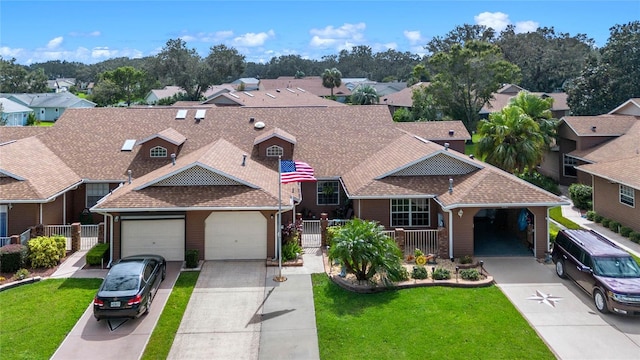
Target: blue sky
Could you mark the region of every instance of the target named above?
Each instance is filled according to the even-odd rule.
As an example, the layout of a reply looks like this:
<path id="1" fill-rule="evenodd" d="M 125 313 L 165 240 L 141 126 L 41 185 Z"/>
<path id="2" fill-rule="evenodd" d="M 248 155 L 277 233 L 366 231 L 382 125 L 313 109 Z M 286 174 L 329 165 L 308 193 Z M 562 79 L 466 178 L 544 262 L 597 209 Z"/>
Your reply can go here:
<path id="1" fill-rule="evenodd" d="M 514 24 L 519 32 L 532 31 L 539 27 L 554 27 L 556 31 L 574 35 L 581 33 L 593 38 L 599 47 L 606 44 L 610 27 L 640 19 L 640 0 L 596 1 L 557 0 L 553 1 L 437 1 L 433 0 L 407 1 L 299 0 L 295 1 L 176 1 L 160 0 L 134 1 L 112 0 L 58 1 L 0 0 L 0 56 L 6 59 L 15 58 L 20 65 L 55 60 L 77 61 L 90 64 L 116 57 L 134 58 L 158 54 L 169 39 L 181 38 L 205 57 L 211 46 L 222 44 L 235 48 L 251 62 L 267 62 L 273 57 L 292 54 L 314 59 L 359 45 L 371 46 L 374 53 L 392 49 L 424 54 L 423 46 L 434 36 L 443 36 L 459 24 L 485 24 L 501 31 L 507 24 Z"/>

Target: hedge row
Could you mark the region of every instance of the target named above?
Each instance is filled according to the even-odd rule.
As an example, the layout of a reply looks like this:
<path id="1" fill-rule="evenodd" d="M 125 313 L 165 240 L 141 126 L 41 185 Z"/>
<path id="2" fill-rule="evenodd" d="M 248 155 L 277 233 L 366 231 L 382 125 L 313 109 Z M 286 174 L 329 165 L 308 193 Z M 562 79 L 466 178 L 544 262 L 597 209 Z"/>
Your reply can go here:
<path id="1" fill-rule="evenodd" d="M 598 214 L 594 211 L 588 211 L 586 214 L 587 219 L 594 222 L 598 223 L 612 231 L 620 234 L 625 237 L 627 237 L 632 241 L 636 243 L 640 244 L 640 232 L 637 232 L 630 228 L 625 226 L 618 222 L 604 217 Z"/>

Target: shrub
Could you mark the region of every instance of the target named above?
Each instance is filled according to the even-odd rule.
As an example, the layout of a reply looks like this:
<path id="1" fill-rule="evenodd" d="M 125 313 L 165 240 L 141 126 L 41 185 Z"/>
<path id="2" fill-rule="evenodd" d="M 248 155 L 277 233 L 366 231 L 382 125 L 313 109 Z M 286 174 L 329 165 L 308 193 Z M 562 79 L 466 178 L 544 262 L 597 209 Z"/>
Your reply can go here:
<path id="1" fill-rule="evenodd" d="M 591 210 L 592 200 L 592 187 L 583 184 L 575 183 L 569 186 L 569 194 L 571 199 L 573 203 L 578 209 L 587 210 Z"/>
<path id="2" fill-rule="evenodd" d="M 98 243 L 89 250 L 85 256 L 86 262 L 88 265 L 95 266 L 102 265 L 104 260 L 108 259 L 109 244 L 105 243 Z"/>
<path id="3" fill-rule="evenodd" d="M 602 215 L 596 214 L 595 213 L 593 221 L 595 221 L 597 223 L 601 223 L 604 219 L 604 217 Z"/>
<path id="4" fill-rule="evenodd" d="M 460 260 L 460 263 L 463 264 L 471 264 L 473 260 L 472 256 L 468 255 L 464 255 Z"/>
<path id="5" fill-rule="evenodd" d="M 66 239 L 63 237 L 44 237 L 40 236 L 29 241 L 28 244 L 30 255 L 30 259 L 33 267 L 46 267 L 48 268 L 56 266 L 64 256 L 66 247 Z"/>
<path id="6" fill-rule="evenodd" d="M 327 228 L 327 243 L 330 247 L 333 243 L 333 239 L 337 233 L 340 229 L 340 226 L 330 226 L 328 227 Z"/>
<path id="7" fill-rule="evenodd" d="M 16 278 L 21 280 L 29 277 L 30 274 L 28 270 L 23 268 L 21 268 L 16 272 L 15 277 Z"/>
<path id="8" fill-rule="evenodd" d="M 423 266 L 414 266 L 413 268 L 412 275 L 411 275 L 413 279 L 427 279 L 428 277 L 428 273 L 427 269 Z"/>
<path id="9" fill-rule="evenodd" d="M 527 172 L 517 175 L 522 179 L 556 195 L 560 195 L 560 190 L 557 182 L 551 178 L 543 175 L 536 171 L 531 173 Z"/>
<path id="10" fill-rule="evenodd" d="M 432 275 L 433 279 L 436 280 L 446 280 L 451 278 L 451 275 L 449 270 L 442 268 L 436 268 Z"/>
<path id="11" fill-rule="evenodd" d="M 9 244 L 0 248 L 0 271 L 7 273 L 12 273 L 23 267 L 27 266 L 28 258 L 28 249 L 26 246 L 19 244 Z"/>
<path id="12" fill-rule="evenodd" d="M 476 269 L 464 269 L 460 271 L 460 275 L 463 279 L 472 281 L 476 281 L 480 279 L 480 272 Z"/>
<path id="13" fill-rule="evenodd" d="M 297 259 L 298 255 L 302 253 L 302 249 L 300 245 L 299 245 L 297 241 L 287 241 L 282 247 L 282 259 L 283 261 L 287 261 Z"/>
<path id="14" fill-rule="evenodd" d="M 621 225 L 619 222 L 615 221 L 611 221 L 608 226 L 609 229 L 615 232 L 618 232 Z"/>
<path id="15" fill-rule="evenodd" d="M 397 275 L 397 281 L 404 281 L 409 280 L 410 276 L 409 277 L 409 273 L 405 267 L 401 267 Z"/>
<path id="16" fill-rule="evenodd" d="M 591 221 L 594 221 L 594 219 L 596 215 L 595 211 L 591 210 L 588 210 L 586 214 L 586 218 Z"/>
<path id="17" fill-rule="evenodd" d="M 414 255 L 417 259 L 419 256 L 423 256 L 425 254 L 418 248 L 417 247 L 414 251 Z"/>
<path id="18" fill-rule="evenodd" d="M 629 237 L 632 231 L 633 231 L 632 229 L 628 227 L 622 226 L 620 229 L 620 233 L 622 236 Z"/>
<path id="19" fill-rule="evenodd" d="M 634 242 L 640 244 L 640 232 L 638 232 L 632 231 L 629 236 L 629 239 Z"/>
<path id="20" fill-rule="evenodd" d="M 186 267 L 189 268 L 195 268 L 198 266 L 199 258 L 199 251 L 196 249 L 190 249 L 185 252 L 185 257 Z"/>
<path id="21" fill-rule="evenodd" d="M 607 218 L 603 218 L 601 223 L 603 227 L 604 227 L 608 228 L 610 223 L 611 223 L 611 220 Z"/>

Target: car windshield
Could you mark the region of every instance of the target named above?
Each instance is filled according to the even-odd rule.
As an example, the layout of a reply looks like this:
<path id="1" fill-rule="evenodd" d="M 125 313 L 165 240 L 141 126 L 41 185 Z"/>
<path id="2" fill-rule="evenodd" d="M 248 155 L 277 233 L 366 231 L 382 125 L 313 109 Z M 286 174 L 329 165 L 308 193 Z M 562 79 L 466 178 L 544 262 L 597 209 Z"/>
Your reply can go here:
<path id="1" fill-rule="evenodd" d="M 105 279 L 103 289 L 105 291 L 129 291 L 138 289 L 140 273 L 142 265 L 138 263 L 120 263 L 122 264 L 117 264 L 110 270 Z"/>
<path id="2" fill-rule="evenodd" d="M 593 259 L 594 261 L 594 271 L 596 275 L 607 277 L 620 278 L 629 278 L 640 277 L 640 267 L 632 257 L 597 257 Z"/>

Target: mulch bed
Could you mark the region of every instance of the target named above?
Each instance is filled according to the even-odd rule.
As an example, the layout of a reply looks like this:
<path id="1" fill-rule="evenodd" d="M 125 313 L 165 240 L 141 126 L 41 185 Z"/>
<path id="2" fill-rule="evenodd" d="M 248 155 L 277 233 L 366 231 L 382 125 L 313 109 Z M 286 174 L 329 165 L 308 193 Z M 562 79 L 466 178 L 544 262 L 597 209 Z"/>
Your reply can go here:
<path id="1" fill-rule="evenodd" d="M 63 263 L 72 253 L 71 251 L 67 251 L 65 256 L 59 263 L 59 264 L 54 267 L 50 268 L 26 268 L 29 272 L 29 277 L 34 277 L 38 276 L 42 278 L 45 278 L 50 276 L 58 269 L 59 265 Z M 15 277 L 15 273 L 6 273 L 0 272 L 0 277 L 4 278 L 4 280 L 0 279 L 0 285 L 6 284 L 20 280 Z"/>

